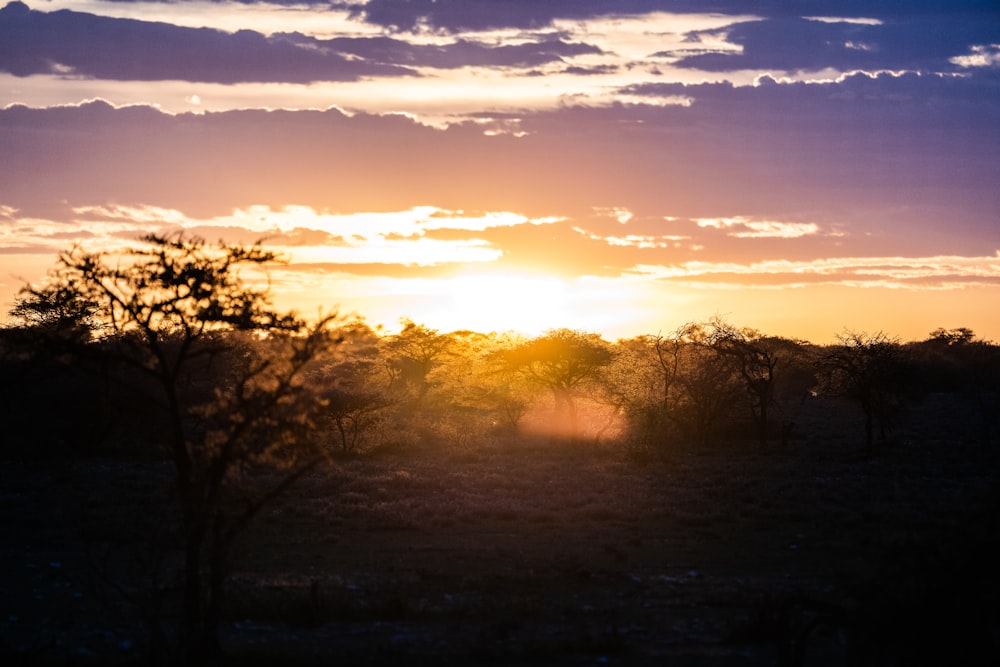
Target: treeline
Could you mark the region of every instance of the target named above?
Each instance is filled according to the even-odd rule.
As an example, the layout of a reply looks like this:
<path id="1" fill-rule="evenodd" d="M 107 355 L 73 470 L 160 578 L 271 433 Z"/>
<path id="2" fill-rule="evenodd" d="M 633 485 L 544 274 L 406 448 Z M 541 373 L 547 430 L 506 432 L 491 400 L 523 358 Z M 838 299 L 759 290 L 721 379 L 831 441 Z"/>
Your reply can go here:
<path id="1" fill-rule="evenodd" d="M 382 334 L 359 320 L 335 322 L 295 378 L 296 399 L 284 401 L 310 444 L 332 455 L 352 455 L 378 449 L 433 445 L 469 447 L 522 440 L 602 443 L 645 458 L 723 444 L 771 450 L 806 436 L 798 416 L 819 401 L 842 413 L 846 402 L 858 416 L 857 441 L 869 454 L 892 439 L 894 427 L 929 394 L 961 395 L 984 443 L 994 440 L 1000 392 L 1000 345 L 978 339 L 969 329 L 938 329 L 921 341 L 904 343 L 882 332 L 845 332 L 827 346 L 766 334 L 715 318 L 685 325 L 672 332 L 609 342 L 592 333 L 559 328 L 533 338 L 512 333 L 442 332 L 408 320 L 397 334 Z M 276 337 L 225 329 L 211 331 L 212 351 L 201 351 L 173 378 L 165 378 L 177 396 L 162 396 L 163 385 L 135 360 L 133 334 L 100 335 L 89 323 L 54 322 L 27 312 L 23 300 L 15 310 L 21 323 L 1 330 L 5 456 L 159 451 L 171 429 L 164 411 L 174 400 L 187 421 L 206 429 L 214 414 L 235 409 L 222 398 L 238 383 L 250 359 L 264 364 L 281 350 Z M 165 354 L 180 354 L 186 343 L 164 334 L 161 343 Z"/>

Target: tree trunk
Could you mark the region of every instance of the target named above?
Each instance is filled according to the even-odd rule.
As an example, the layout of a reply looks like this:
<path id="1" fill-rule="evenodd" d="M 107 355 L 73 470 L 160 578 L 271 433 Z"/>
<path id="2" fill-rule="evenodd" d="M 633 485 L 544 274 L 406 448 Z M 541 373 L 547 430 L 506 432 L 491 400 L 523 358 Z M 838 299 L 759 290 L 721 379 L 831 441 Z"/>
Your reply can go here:
<path id="1" fill-rule="evenodd" d="M 183 614 L 182 643 L 186 654 L 190 657 L 197 657 L 200 640 L 202 615 L 201 592 L 201 558 L 204 534 L 202 529 L 196 525 L 192 525 L 198 519 L 186 520 L 187 526 L 185 532 L 185 555 L 183 601 Z"/>
<path id="2" fill-rule="evenodd" d="M 571 442 L 576 440 L 578 431 L 576 408 L 573 398 L 569 391 L 552 387 L 555 406 L 556 424 L 549 439 L 554 441 L 563 438 L 568 438 Z"/>
<path id="3" fill-rule="evenodd" d="M 869 456 L 873 454 L 874 449 L 873 440 L 873 416 L 871 410 L 865 410 L 865 423 L 866 445 L 866 451 Z"/>
<path id="4" fill-rule="evenodd" d="M 222 533 L 220 525 L 215 524 L 210 545 L 208 578 L 208 594 L 205 605 L 204 618 L 198 643 L 199 657 L 203 659 L 211 660 L 218 657 L 221 653 L 221 644 L 219 638 L 219 632 L 223 608 L 225 579 L 228 573 L 229 547 L 229 541 Z"/>
<path id="5" fill-rule="evenodd" d="M 761 450 L 765 450 L 767 446 L 768 432 L 768 409 L 766 397 L 761 397 L 761 399 L 758 414 L 758 427 L 759 445 Z"/>
<path id="6" fill-rule="evenodd" d="M 340 438 L 341 444 L 341 448 L 344 453 L 349 453 L 349 447 L 348 440 L 344 424 L 344 418 L 340 416 L 335 417 L 335 422 Z"/>

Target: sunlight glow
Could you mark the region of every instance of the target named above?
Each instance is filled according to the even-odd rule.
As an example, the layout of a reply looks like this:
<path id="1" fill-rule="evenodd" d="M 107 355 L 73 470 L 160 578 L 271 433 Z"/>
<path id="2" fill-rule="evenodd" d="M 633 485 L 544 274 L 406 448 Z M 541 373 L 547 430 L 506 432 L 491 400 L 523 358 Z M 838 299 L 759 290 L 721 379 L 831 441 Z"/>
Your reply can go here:
<path id="1" fill-rule="evenodd" d="M 455 328 L 469 328 L 479 331 L 498 331 L 513 330 L 527 334 L 538 334 L 549 328 L 557 327 L 567 319 L 567 284 L 556 278 L 513 275 L 485 275 L 458 276 L 445 281 L 444 285 L 449 294 L 455 318 Z"/>
<path id="2" fill-rule="evenodd" d="M 478 263 L 495 261 L 502 256 L 503 251 L 492 247 L 487 242 L 480 240 L 439 240 L 426 238 L 408 239 L 382 239 L 371 240 L 359 245 L 286 247 L 270 244 L 278 248 L 295 263 L 314 264 L 381 264 L 394 267 L 413 266 L 430 266 L 453 263 Z"/>

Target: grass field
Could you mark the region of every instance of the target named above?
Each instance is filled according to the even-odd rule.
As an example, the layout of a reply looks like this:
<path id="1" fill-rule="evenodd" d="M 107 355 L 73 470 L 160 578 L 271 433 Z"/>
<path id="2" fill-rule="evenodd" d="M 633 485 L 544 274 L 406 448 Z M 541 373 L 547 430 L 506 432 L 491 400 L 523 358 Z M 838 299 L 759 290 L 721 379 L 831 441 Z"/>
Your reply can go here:
<path id="1" fill-rule="evenodd" d="M 751 443 L 735 443 L 638 462 L 612 445 L 555 445 L 543 440 L 444 443 L 372 452 L 315 472 L 261 516 L 242 540 L 230 584 L 224 642 L 230 664 L 757 665 L 914 664 L 947 656 L 955 664 L 993 664 L 999 643 L 997 449 L 977 441 L 977 431 L 949 397 L 931 397 L 898 428 L 892 446 L 864 457 L 859 422 L 848 406 L 803 419 L 798 438 L 784 451 L 758 452 Z M 3 464 L 0 498 L 3 613 L 0 617 L 0 656 L 5 662 L 105 664 L 149 661 L 149 626 L 170 630 L 177 597 L 169 466 L 153 460 L 115 458 Z"/>

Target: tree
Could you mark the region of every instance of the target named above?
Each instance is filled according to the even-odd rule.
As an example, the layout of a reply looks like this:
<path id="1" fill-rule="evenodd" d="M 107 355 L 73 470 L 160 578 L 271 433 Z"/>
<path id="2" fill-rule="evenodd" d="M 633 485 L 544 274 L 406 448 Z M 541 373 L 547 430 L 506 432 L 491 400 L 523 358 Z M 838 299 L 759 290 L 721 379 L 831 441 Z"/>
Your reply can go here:
<path id="1" fill-rule="evenodd" d="M 853 399 L 863 411 L 866 449 L 870 455 L 874 447 L 874 427 L 877 422 L 881 441 L 885 443 L 887 423 L 900 408 L 904 390 L 906 368 L 903 348 L 898 339 L 881 332 L 872 333 L 847 331 L 836 336 L 838 343 L 827 348 L 818 362 L 823 387 L 827 392 Z"/>
<path id="2" fill-rule="evenodd" d="M 738 328 L 717 317 L 711 320 L 705 343 L 722 357 L 731 361 L 746 391 L 751 417 L 756 427 L 759 445 L 762 450 L 767 446 L 772 407 L 777 407 L 778 382 L 782 374 L 782 366 L 788 364 L 798 354 L 800 346 L 797 342 L 786 339 L 766 336 L 751 328 Z M 790 423 L 783 423 L 781 431 L 783 442 L 787 435 Z"/>
<path id="3" fill-rule="evenodd" d="M 498 431 L 512 435 L 519 432 L 522 420 L 528 413 L 537 393 L 541 390 L 537 384 L 532 382 L 516 367 L 510 364 L 508 357 L 511 350 L 525 343 L 526 339 L 520 335 L 508 332 L 503 334 L 491 333 L 484 337 L 473 358 L 469 374 L 470 380 L 467 394 L 473 405 L 486 409 Z"/>
<path id="4" fill-rule="evenodd" d="M 453 338 L 410 320 L 404 320 L 402 330 L 397 334 L 386 339 L 384 345 L 387 356 L 388 369 L 395 385 L 410 388 L 414 396 L 414 403 L 419 406 L 425 398 L 431 386 L 429 376 L 434 369 L 450 351 L 454 343 Z"/>
<path id="5" fill-rule="evenodd" d="M 16 447 L 29 433 L 32 440 L 54 446 L 65 446 L 71 441 L 77 450 L 95 448 L 103 444 L 110 432 L 109 395 L 111 387 L 103 373 L 98 377 L 75 366 L 70 352 L 82 343 L 90 340 L 96 325 L 94 315 L 95 305 L 83 298 L 73 287 L 53 287 L 43 292 L 19 293 L 9 313 L 15 323 L 3 328 L 0 346 L 0 375 L 4 376 L 1 388 L 5 427 L 0 435 L 0 450 Z M 61 404 L 62 418 L 58 420 L 39 418 L 42 413 L 51 409 L 50 401 Z"/>
<path id="6" fill-rule="evenodd" d="M 973 342 L 976 338 L 975 334 L 972 329 L 965 327 L 960 327 L 955 329 L 949 329 L 939 328 L 934 330 L 929 336 L 928 342 L 933 342 L 947 347 L 959 345 L 964 345 Z"/>
<path id="7" fill-rule="evenodd" d="M 616 414 L 624 418 L 626 443 L 633 454 L 644 455 L 655 452 L 661 452 L 668 439 L 668 424 L 664 402 L 664 395 L 669 389 L 673 378 L 665 378 L 666 373 L 663 364 L 667 362 L 669 356 L 664 350 L 664 357 L 660 356 L 662 337 L 640 336 L 635 338 L 620 340 L 615 344 L 615 353 L 612 361 L 602 372 L 602 387 L 603 399 L 615 408 Z"/>
<path id="8" fill-rule="evenodd" d="M 69 283 L 66 275 L 45 290 L 24 292 L 19 294 L 9 314 L 36 335 L 44 331 L 43 339 L 52 340 L 62 340 L 70 343 L 86 341 L 90 338 L 97 325 L 95 314 L 98 305 L 90 301 Z"/>
<path id="9" fill-rule="evenodd" d="M 317 421 L 334 435 L 341 452 L 348 455 L 362 448 L 373 432 L 383 421 L 383 413 L 391 404 L 387 387 L 387 379 L 379 356 L 378 339 L 374 331 L 361 321 L 354 321 L 338 330 L 342 340 L 335 358 L 330 359 L 309 374 L 308 379 L 311 388 L 319 398 L 321 405 Z"/>
<path id="10" fill-rule="evenodd" d="M 314 401 L 300 384 L 304 369 L 335 342 L 329 327 L 335 316 L 326 316 L 310 326 L 292 314 L 276 312 L 264 292 L 245 283 L 242 271 L 263 269 L 278 258 L 260 246 L 209 245 L 197 238 L 151 235 L 143 238 L 148 246 L 127 250 L 113 264 L 108 257 L 76 248 L 59 256 L 60 267 L 43 286 L 23 288 L 17 310 L 22 315 L 44 311 L 51 302 L 87 304 L 87 321 L 93 325 L 77 349 L 81 359 L 110 358 L 119 366 L 118 377 L 155 398 L 163 423 L 162 445 L 172 462 L 183 533 L 183 613 L 180 641 L 187 658 L 195 661 L 220 651 L 218 633 L 226 580 L 235 539 L 261 509 L 324 459 L 306 436 Z"/>
<path id="11" fill-rule="evenodd" d="M 702 324 L 690 324 L 678 330 L 662 349 L 668 353 L 661 357 L 665 387 L 664 400 L 668 417 L 673 422 L 700 447 L 708 446 L 713 439 L 721 422 L 732 414 L 731 408 L 738 402 L 740 388 L 732 359 L 716 353 L 708 344 L 709 331 Z M 668 392 L 666 381 L 672 376 Z"/>
<path id="12" fill-rule="evenodd" d="M 733 405 L 735 392 L 733 363 L 730 359 L 713 351 L 708 344 L 710 332 L 703 324 L 689 323 L 679 327 L 668 335 L 661 334 L 634 341 L 632 347 L 639 346 L 632 355 L 640 354 L 641 345 L 646 347 L 645 358 L 634 361 L 630 382 L 636 387 L 631 391 L 647 404 L 644 409 L 637 405 L 647 437 L 653 437 L 661 448 L 673 434 L 679 432 L 701 447 L 708 444 L 727 409 Z"/>
<path id="13" fill-rule="evenodd" d="M 970 328 L 961 327 L 956 329 L 935 329 L 927 340 L 910 344 L 907 348 L 916 358 L 922 372 L 922 386 L 926 391 L 961 393 L 965 402 L 977 408 L 980 433 L 978 437 L 984 443 L 991 443 L 995 435 L 1000 405 L 1000 346 L 992 342 L 979 339 Z"/>
<path id="14" fill-rule="evenodd" d="M 613 355 L 607 344 L 599 335 L 584 333 L 567 329 L 556 329 L 504 352 L 507 367 L 518 371 L 531 381 L 544 387 L 552 392 L 559 421 L 566 427 L 572 440 L 577 438 L 578 426 L 575 393 L 585 384 L 599 379 L 601 369 L 611 362 Z"/>

